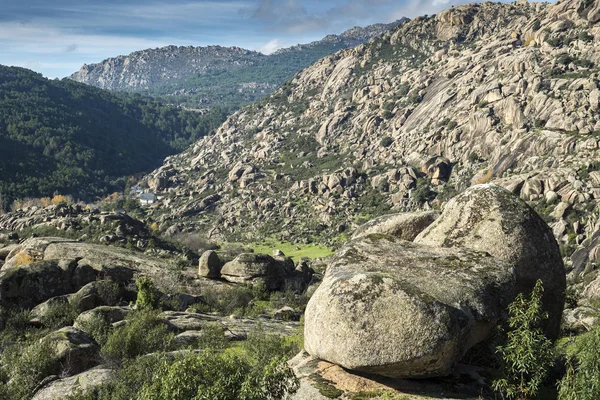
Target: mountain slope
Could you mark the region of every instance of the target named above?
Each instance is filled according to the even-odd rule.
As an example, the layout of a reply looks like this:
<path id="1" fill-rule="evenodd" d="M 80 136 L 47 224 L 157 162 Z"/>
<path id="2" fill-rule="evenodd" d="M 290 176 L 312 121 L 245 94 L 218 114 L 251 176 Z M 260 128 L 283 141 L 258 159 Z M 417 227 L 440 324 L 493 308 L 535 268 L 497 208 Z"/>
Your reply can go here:
<path id="1" fill-rule="evenodd" d="M 116 189 L 111 181 L 118 177 L 147 171 L 157 166 L 165 156 L 173 153 L 207 133 L 224 119 L 217 109 L 209 116 L 162 105 L 158 102 L 138 96 L 118 97 L 108 92 L 66 79 L 61 81 L 44 79 L 41 75 L 25 69 L 0 66 L 0 190 L 5 200 L 28 196 L 46 196 L 56 192 L 87 198 Z"/>
<path id="2" fill-rule="evenodd" d="M 113 91 L 127 91 L 166 96 L 169 101 L 196 107 L 200 106 L 221 105 L 237 107 L 263 97 L 275 90 L 278 86 L 298 72 L 321 58 L 338 50 L 353 47 L 365 42 L 406 21 L 403 19 L 390 24 L 378 24 L 363 28 L 356 27 L 339 35 L 330 35 L 322 40 L 281 50 L 269 56 L 256 52 L 234 47 L 229 48 L 219 46 L 197 47 L 184 47 L 168 46 L 163 48 L 142 50 L 128 55 L 108 59 L 97 64 L 85 65 L 77 72 L 71 75 L 71 79 L 84 83 Z"/>
<path id="3" fill-rule="evenodd" d="M 498 182 L 526 199 L 548 218 L 567 253 L 598 229 L 598 202 L 600 192 L 600 165 L 598 158 L 600 124 L 599 49 L 594 45 L 600 34 L 597 13 L 600 3 L 571 0 L 552 4 L 474 4 L 454 7 L 433 16 L 416 18 L 368 44 L 321 59 L 263 101 L 245 108 L 230 117 L 214 136 L 206 137 L 182 154 L 168 159 L 162 167 L 146 178 L 156 192 L 170 191 L 170 203 L 156 206 L 163 212 L 160 220 L 164 229 L 202 229 L 209 235 L 251 239 L 272 236 L 298 241 L 306 237 L 334 240 L 344 230 L 369 217 L 390 210 L 403 211 L 441 206 L 451 195 L 475 182 Z M 176 215 L 191 215 L 190 222 L 181 222 Z"/>

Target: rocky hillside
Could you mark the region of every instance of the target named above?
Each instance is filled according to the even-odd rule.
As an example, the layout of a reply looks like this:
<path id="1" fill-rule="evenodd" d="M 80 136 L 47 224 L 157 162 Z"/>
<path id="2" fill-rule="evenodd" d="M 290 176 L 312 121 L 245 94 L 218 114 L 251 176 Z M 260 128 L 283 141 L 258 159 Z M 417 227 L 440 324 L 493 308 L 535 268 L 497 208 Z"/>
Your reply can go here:
<path id="1" fill-rule="evenodd" d="M 172 101 L 192 106 L 227 105 L 238 106 L 266 96 L 297 72 L 307 67 L 319 59 L 341 49 L 354 47 L 369 40 L 406 21 L 402 19 L 393 23 L 372 25 L 364 28 L 356 27 L 338 35 L 329 35 L 321 40 L 306 44 L 301 44 L 282 50 L 270 55 L 235 47 L 208 46 L 204 47 L 185 47 L 169 46 L 161 48 L 138 51 L 126 56 L 121 56 L 105 60 L 97 64 L 85 65 L 77 72 L 71 75 L 71 79 L 108 90 L 138 92 L 169 97 Z"/>
<path id="2" fill-rule="evenodd" d="M 600 194 L 600 165 L 597 160 L 600 137 L 598 70 L 600 52 L 594 42 L 600 33 L 598 2 L 572 0 L 549 4 L 472 4 L 452 8 L 431 16 L 417 18 L 366 44 L 328 56 L 299 74 L 269 97 L 232 115 L 214 136 L 204 138 L 182 154 L 172 157 L 144 180 L 165 199 L 154 209 L 163 229 L 202 230 L 210 236 L 258 238 L 272 236 L 299 241 L 344 239 L 345 231 L 368 218 L 391 210 L 403 211 L 442 207 L 446 200 L 473 183 L 494 182 L 523 197 L 547 218 L 566 256 L 598 230 L 597 202 Z"/>

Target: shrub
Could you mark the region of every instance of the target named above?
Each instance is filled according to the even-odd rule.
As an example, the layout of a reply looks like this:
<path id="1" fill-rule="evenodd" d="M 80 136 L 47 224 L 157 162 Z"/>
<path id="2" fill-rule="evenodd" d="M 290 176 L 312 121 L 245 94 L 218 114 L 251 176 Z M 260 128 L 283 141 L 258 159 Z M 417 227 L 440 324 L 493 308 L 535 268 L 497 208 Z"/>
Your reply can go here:
<path id="1" fill-rule="evenodd" d="M 299 386 L 297 379 L 283 359 L 275 359 L 266 364 L 254 363 L 246 357 L 235 355 L 205 352 L 195 355 L 190 355 L 171 364 L 167 361 L 163 361 L 151 381 L 144 385 L 138 397 L 139 400 L 177 400 L 200 399 L 238 400 L 255 400 L 282 399 L 289 393 L 295 392 Z"/>
<path id="2" fill-rule="evenodd" d="M 153 309 L 159 306 L 161 297 L 159 292 L 156 288 L 153 281 L 148 277 L 141 276 L 136 280 L 136 284 L 138 292 L 137 294 L 136 305 L 138 308 L 147 309 Z"/>
<path id="3" fill-rule="evenodd" d="M 429 182 L 425 179 L 418 177 L 416 187 L 411 196 L 414 201 L 419 205 L 423 204 L 427 201 L 431 200 L 435 197 L 435 193 L 430 189 Z"/>
<path id="4" fill-rule="evenodd" d="M 121 369 L 116 370 L 109 381 L 105 384 L 92 390 L 82 393 L 81 392 L 67 398 L 69 400 L 126 400 L 137 399 L 140 391 L 146 383 L 151 382 L 156 371 L 167 358 L 164 354 L 153 354 L 126 361 Z"/>
<path id="5" fill-rule="evenodd" d="M 390 136 L 386 136 L 382 138 L 380 142 L 380 145 L 385 148 L 389 147 L 393 142 L 394 141 L 393 138 L 389 137 Z"/>
<path id="6" fill-rule="evenodd" d="M 40 318 L 40 322 L 45 326 L 53 330 L 56 330 L 66 326 L 71 326 L 78 315 L 76 308 L 68 301 L 57 302 L 50 305 L 46 313 Z"/>
<path id="7" fill-rule="evenodd" d="M 581 31 L 578 36 L 579 38 L 579 40 L 581 40 L 585 42 L 591 42 L 594 38 L 594 36 L 589 34 L 587 31 Z"/>
<path id="8" fill-rule="evenodd" d="M 114 305 L 118 303 L 120 299 L 120 289 L 117 283 L 114 282 L 109 279 L 104 279 L 96 282 L 96 289 L 100 298 L 104 304 L 109 305 Z"/>
<path id="9" fill-rule="evenodd" d="M 542 309 L 542 303 L 543 289 L 542 282 L 538 280 L 528 300 L 521 292 L 509 307 L 509 319 L 508 323 L 510 330 L 507 335 L 507 339 L 505 344 L 496 349 L 502 360 L 502 370 L 503 378 L 493 381 L 494 390 L 501 393 L 503 398 L 516 399 L 534 398 L 538 393 L 546 377 L 553 362 L 552 342 L 546 338 L 541 328 L 541 323 L 549 317 Z"/>
<path id="10" fill-rule="evenodd" d="M 578 344 L 575 356 L 570 358 L 567 363 L 567 372 L 563 378 L 559 383 L 559 400 L 595 400 L 600 398 L 600 326 L 596 326 L 594 330 L 588 333 Z"/>
<path id="11" fill-rule="evenodd" d="M 174 335 L 169 332 L 165 321 L 160 318 L 158 311 L 150 310 L 141 310 L 130 314 L 126 320 L 126 325 L 111 332 L 106 341 L 106 343 L 101 349 L 101 355 L 107 364 L 115 366 L 121 366 L 125 360 L 132 359 L 141 355 L 159 351 L 167 350 L 171 348 Z"/>
<path id="12" fill-rule="evenodd" d="M 243 286 L 234 286 L 221 289 L 207 288 L 202 292 L 205 300 L 205 304 L 196 306 L 196 309 L 201 312 L 217 312 L 222 315 L 229 315 L 235 312 L 244 314 L 246 308 L 250 305 L 251 301 L 255 299 L 255 295 L 252 288 Z"/>
<path id="13" fill-rule="evenodd" d="M 51 375 L 59 374 L 61 366 L 54 354 L 52 347 L 49 341 L 40 341 L 28 346 L 18 345 L 12 346 L 4 350 L 1 362 L 2 370 L 6 383 L 0 392 L 5 398 L 13 400 L 23 400 L 31 398 L 34 390 L 41 382 L 45 378 Z"/>
<path id="14" fill-rule="evenodd" d="M 108 339 L 112 332 L 112 326 L 109 321 L 99 314 L 94 314 L 91 318 L 81 321 L 81 323 L 78 322 L 80 329 L 88 333 L 99 345 L 103 346 L 107 343 Z"/>

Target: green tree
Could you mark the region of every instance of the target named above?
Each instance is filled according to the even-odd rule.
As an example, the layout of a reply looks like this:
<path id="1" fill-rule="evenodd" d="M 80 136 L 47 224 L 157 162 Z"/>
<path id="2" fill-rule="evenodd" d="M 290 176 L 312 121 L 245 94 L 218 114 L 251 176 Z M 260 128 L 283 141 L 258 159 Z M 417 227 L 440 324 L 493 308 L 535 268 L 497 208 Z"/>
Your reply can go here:
<path id="1" fill-rule="evenodd" d="M 148 277 L 141 276 L 136 280 L 136 284 L 138 291 L 136 302 L 137 308 L 146 309 L 154 309 L 158 307 L 160 302 L 160 293 L 156 288 L 152 280 Z"/>
<path id="2" fill-rule="evenodd" d="M 509 330 L 505 344 L 497 348 L 497 352 L 501 356 L 503 378 L 493 381 L 493 389 L 501 394 L 503 399 L 516 399 L 520 400 L 534 398 L 538 393 L 554 360 L 551 341 L 546 338 L 541 328 L 541 323 L 548 317 L 542 308 L 543 287 L 542 282 L 538 280 L 529 298 L 525 297 L 521 292 L 509 307 Z"/>

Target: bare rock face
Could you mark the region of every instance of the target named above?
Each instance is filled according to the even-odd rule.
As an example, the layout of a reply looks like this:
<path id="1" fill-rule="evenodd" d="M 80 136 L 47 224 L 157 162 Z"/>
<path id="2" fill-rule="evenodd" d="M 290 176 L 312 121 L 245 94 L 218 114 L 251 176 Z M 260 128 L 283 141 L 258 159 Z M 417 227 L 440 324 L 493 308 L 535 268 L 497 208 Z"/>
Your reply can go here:
<path id="1" fill-rule="evenodd" d="M 307 305 L 305 317 L 305 350 L 313 356 L 339 365 L 350 370 L 398 378 L 421 378 L 447 375 L 472 346 L 489 338 L 494 328 L 506 320 L 508 306 L 518 293 L 530 290 L 539 278 L 545 283 L 544 305 L 549 314 L 546 333 L 551 336 L 557 336 L 564 302 L 565 273 L 556 242 L 549 228 L 537 214 L 521 200 L 506 190 L 492 185 L 480 185 L 469 189 L 449 202 L 440 217 L 419 234 L 413 242 L 404 241 L 389 235 L 373 234 L 356 238 L 348 242 L 333 256 L 322 282 Z"/>
<path id="2" fill-rule="evenodd" d="M 397 378 L 420 378 L 447 375 L 470 347 L 484 339 L 503 317 L 507 306 L 515 295 L 515 280 L 511 270 L 511 264 L 500 261 L 486 253 L 460 249 L 437 248 L 413 243 L 383 235 L 369 235 L 348 242 L 335 256 L 328 268 L 323 282 L 309 301 L 305 316 L 305 349 L 313 356 L 342 366 L 351 370 Z"/>
<path id="3" fill-rule="evenodd" d="M 371 234 L 382 234 L 394 236 L 404 240 L 411 241 L 437 218 L 439 214 L 434 211 L 426 211 L 428 212 L 391 214 L 379 217 L 367 222 L 356 229 L 352 237 L 353 239 Z"/>
<path id="4" fill-rule="evenodd" d="M 503 188 L 493 185 L 478 185 L 470 188 L 450 201 L 438 219 L 416 237 L 415 243 L 432 246 L 466 248 L 488 253 L 500 260 L 508 262 L 514 266 L 518 292 L 529 292 L 539 278 L 543 281 L 545 292 L 543 302 L 546 310 L 550 316 L 547 327 L 547 334 L 554 338 L 558 336 L 566 286 L 566 280 L 564 267 L 558 246 L 551 230 L 538 214 L 524 202 Z"/>

